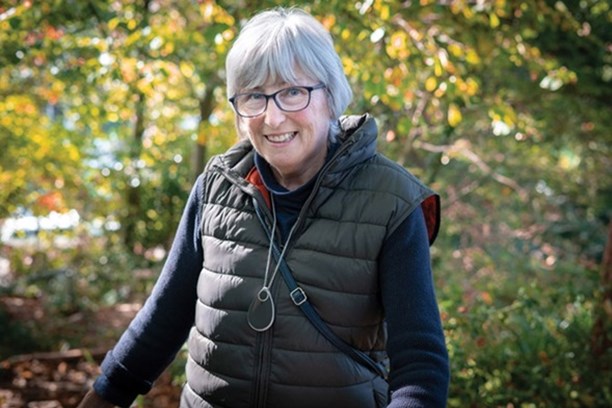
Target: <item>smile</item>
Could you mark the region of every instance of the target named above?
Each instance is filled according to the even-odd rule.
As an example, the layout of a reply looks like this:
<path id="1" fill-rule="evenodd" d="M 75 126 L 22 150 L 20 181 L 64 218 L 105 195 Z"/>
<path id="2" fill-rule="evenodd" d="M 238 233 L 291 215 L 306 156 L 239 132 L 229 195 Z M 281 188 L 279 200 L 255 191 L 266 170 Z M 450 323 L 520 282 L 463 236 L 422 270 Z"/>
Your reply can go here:
<path id="1" fill-rule="evenodd" d="M 269 142 L 274 143 L 283 143 L 291 141 L 297 134 L 297 132 L 289 132 L 287 133 L 280 134 L 274 135 L 265 135 L 266 138 Z"/>

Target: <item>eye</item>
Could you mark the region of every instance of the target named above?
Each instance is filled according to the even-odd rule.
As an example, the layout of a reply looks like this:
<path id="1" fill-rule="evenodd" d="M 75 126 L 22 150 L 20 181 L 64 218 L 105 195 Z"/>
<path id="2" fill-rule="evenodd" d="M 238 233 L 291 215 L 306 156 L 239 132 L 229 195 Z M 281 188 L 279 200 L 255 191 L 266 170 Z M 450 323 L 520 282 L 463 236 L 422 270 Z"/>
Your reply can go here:
<path id="1" fill-rule="evenodd" d="M 301 97 L 305 95 L 307 92 L 304 88 L 300 87 L 291 87 L 282 91 L 279 96 L 284 99 L 291 98 Z"/>
<path id="2" fill-rule="evenodd" d="M 258 101 L 264 99 L 265 99 L 265 95 L 261 93 L 251 93 L 243 95 L 243 97 L 246 102 L 253 101 Z"/>

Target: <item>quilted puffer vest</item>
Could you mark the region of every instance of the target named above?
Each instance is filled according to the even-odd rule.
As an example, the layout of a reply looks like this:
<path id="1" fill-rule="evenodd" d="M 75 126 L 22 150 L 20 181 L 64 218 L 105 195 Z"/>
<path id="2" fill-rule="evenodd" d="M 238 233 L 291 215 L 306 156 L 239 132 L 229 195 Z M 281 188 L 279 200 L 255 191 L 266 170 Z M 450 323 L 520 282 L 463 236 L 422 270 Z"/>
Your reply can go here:
<path id="1" fill-rule="evenodd" d="M 259 190 L 245 179 L 253 164 L 253 147 L 245 140 L 223 155 L 211 159 L 205 171 L 205 193 L 201 227 L 204 261 L 197 288 L 196 320 L 188 341 L 187 381 L 181 400 L 181 407 L 274 408 L 375 407 L 372 385 L 374 374 L 332 346 L 308 321 L 290 299 L 287 288 L 279 273 L 271 287 L 276 309 L 276 318 L 273 326 L 265 332 L 256 332 L 247 325 L 247 311 L 253 298 L 262 287 L 269 247 L 268 238 L 255 212 L 255 205 L 263 207 L 270 224 L 272 217 Z M 384 241 L 415 207 L 436 196 L 403 168 L 376 153 L 375 144 L 377 129 L 373 118 L 366 116 L 343 119 L 345 131 L 341 147 L 320 173 L 312 193 L 298 219 L 298 226 L 286 252 L 285 258 L 295 277 L 320 315 L 339 336 L 352 345 L 375 356 L 384 349 L 386 341 L 378 280 L 377 259 Z M 435 235 L 435 223 L 429 226 Z"/>

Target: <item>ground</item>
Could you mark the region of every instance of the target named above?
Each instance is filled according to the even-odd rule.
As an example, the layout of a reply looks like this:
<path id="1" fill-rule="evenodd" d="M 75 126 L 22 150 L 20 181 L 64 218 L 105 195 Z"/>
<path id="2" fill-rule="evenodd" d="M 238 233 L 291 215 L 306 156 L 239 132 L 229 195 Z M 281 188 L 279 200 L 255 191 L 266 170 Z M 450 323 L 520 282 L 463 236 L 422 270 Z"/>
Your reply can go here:
<path id="1" fill-rule="evenodd" d="M 20 323 L 36 332 L 54 339 L 68 339 L 56 350 L 37 351 L 13 355 L 0 362 L 0 408 L 65 408 L 76 407 L 99 372 L 98 364 L 140 307 L 138 304 L 120 304 L 110 307 L 101 308 L 94 312 L 76 313 L 60 318 L 51 315 L 40 300 L 20 297 L 6 296 L 0 298 L 0 309 L 10 317 L 11 322 Z M 180 386 L 173 385 L 170 374 L 166 372 L 162 375 L 149 394 L 136 402 L 137 407 L 164 408 L 178 406 Z"/>

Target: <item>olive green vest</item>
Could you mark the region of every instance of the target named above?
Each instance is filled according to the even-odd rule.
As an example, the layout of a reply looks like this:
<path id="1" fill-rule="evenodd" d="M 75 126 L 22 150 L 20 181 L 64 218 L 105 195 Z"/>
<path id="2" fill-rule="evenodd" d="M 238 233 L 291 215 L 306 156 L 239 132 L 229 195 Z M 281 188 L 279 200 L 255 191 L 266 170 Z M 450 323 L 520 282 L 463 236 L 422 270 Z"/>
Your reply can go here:
<path id="1" fill-rule="evenodd" d="M 290 299 L 286 285 L 279 273 L 271 286 L 276 309 L 275 324 L 268 330 L 260 334 L 247 325 L 247 311 L 253 298 L 262 287 L 269 247 L 268 238 L 255 212 L 255 204 L 264 207 L 270 223 L 271 218 L 262 195 L 256 187 L 244 179 L 254 165 L 252 145 L 244 140 L 223 155 L 213 158 L 206 167 L 204 180 L 205 188 L 201 230 L 204 261 L 197 288 L 196 320 L 188 342 L 187 380 L 181 402 L 182 407 L 276 408 L 375 407 L 372 381 L 374 374 L 332 346 L 308 321 Z M 340 149 L 322 171 L 297 222 L 298 226 L 285 257 L 297 281 L 321 316 L 338 335 L 353 346 L 375 356 L 384 350 L 386 341 L 378 278 L 378 256 L 385 240 L 408 215 L 427 198 L 435 195 L 403 168 L 375 152 L 376 130 L 375 120 L 367 116 L 344 118 L 345 133 Z"/>

